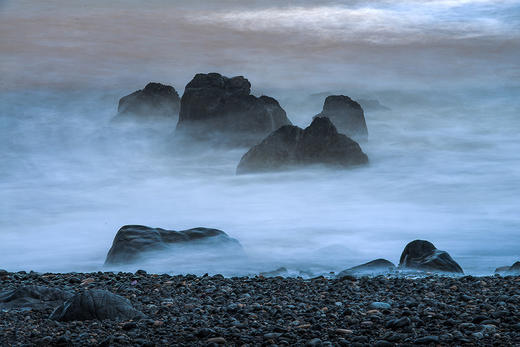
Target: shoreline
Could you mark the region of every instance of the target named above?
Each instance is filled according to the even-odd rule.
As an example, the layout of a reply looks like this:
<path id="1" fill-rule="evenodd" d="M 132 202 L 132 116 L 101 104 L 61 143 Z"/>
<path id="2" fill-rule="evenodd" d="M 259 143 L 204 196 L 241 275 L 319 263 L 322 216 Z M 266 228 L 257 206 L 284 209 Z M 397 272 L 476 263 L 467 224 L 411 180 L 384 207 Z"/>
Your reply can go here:
<path id="1" fill-rule="evenodd" d="M 520 276 L 428 276 L 415 278 L 378 276 L 374 277 L 346 277 L 342 279 L 328 279 L 320 276 L 312 279 L 273 277 L 238 277 L 150 274 L 141 270 L 134 273 L 97 272 L 93 273 L 0 273 L 0 341 L 0 345 L 18 346 L 22 345 L 103 346 L 134 345 L 152 346 L 181 345 L 251 345 L 376 346 L 437 345 L 512 345 L 520 343 L 520 290 L 518 286 Z M 25 299 L 16 307 L 5 308 L 5 292 L 27 286 L 43 286 L 59 289 L 74 294 L 91 290 L 102 289 L 128 299 L 133 307 L 144 314 L 147 318 L 92 320 L 63 322 L 49 319 L 57 303 L 36 308 L 34 299 Z"/>

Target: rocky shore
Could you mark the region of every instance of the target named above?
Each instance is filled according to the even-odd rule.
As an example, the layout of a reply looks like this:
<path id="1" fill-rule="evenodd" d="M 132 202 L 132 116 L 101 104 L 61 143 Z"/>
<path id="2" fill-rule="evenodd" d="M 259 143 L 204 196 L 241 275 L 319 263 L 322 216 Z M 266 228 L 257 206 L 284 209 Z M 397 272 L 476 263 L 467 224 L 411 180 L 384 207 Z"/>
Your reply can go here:
<path id="1" fill-rule="evenodd" d="M 107 272 L 54 274 L 0 272 L 0 346 L 40 345 L 65 346 L 107 346 L 230 345 L 390 346 L 433 345 L 467 345 L 500 346 L 520 344 L 520 277 L 495 275 L 490 277 L 454 276 L 427 276 L 418 278 L 381 276 L 371 277 L 345 276 L 339 279 L 317 278 L 306 280 L 301 278 L 255 277 L 225 278 L 221 275 L 196 277 L 192 275 L 180 276 L 148 274 L 143 271 L 132 273 L 113 273 Z M 120 318 L 130 311 L 136 318 Z M 112 314 L 119 315 L 117 319 L 106 318 Z"/>

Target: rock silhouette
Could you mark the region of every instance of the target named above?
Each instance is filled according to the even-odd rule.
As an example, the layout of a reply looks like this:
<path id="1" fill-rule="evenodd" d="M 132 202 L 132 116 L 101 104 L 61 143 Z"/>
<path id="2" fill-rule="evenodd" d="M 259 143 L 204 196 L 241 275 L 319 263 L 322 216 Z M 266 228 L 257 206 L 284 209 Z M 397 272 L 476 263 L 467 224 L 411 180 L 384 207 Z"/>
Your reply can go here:
<path id="1" fill-rule="evenodd" d="M 242 157 L 237 169 L 238 174 L 267 171 L 275 171 L 303 165 L 320 164 L 331 165 L 341 167 L 346 167 L 368 163 L 368 157 L 362 151 L 358 143 L 346 136 L 337 132 L 336 128 L 328 118 L 322 117 L 315 117 L 310 126 L 304 130 L 295 126 L 283 126 L 271 134 L 259 144 L 253 147 Z"/>
<path id="2" fill-rule="evenodd" d="M 153 120 L 164 119 L 175 120 L 178 114 L 180 105 L 180 99 L 178 94 L 174 87 L 158 83 L 152 82 L 146 85 L 144 89 L 136 91 L 120 99 L 118 107 L 118 114 L 115 119 L 120 121 L 125 119 L 146 120 Z"/>
<path id="3" fill-rule="evenodd" d="M 239 76 L 229 78 L 216 73 L 198 74 L 186 85 L 181 101 L 179 120 L 177 126 L 176 136 L 199 140 L 217 141 L 229 144 L 253 144 L 271 132 L 284 125 L 291 124 L 285 112 L 275 99 L 267 96 L 256 97 L 250 94 L 251 84 L 246 78 Z"/>
<path id="4" fill-rule="evenodd" d="M 316 117 L 328 117 L 337 128 L 339 132 L 343 133 L 353 138 L 360 140 L 366 140 L 368 137 L 368 132 L 364 115 L 364 112 L 360 104 L 347 96 L 341 95 L 330 95 L 325 100 L 321 114 L 316 115 Z"/>
<path id="5" fill-rule="evenodd" d="M 238 241 L 230 237 L 224 232 L 220 230 L 200 227 L 187 230 L 178 231 L 161 229 L 138 225 L 126 225 L 119 229 L 114 239 L 105 261 L 105 265 L 116 264 L 125 264 L 135 262 L 142 254 L 161 251 L 172 251 L 171 246 L 178 244 L 204 247 L 211 251 L 215 252 L 236 251 L 238 254 L 242 249 Z"/>
<path id="6" fill-rule="evenodd" d="M 462 269 L 452 258 L 446 251 L 438 250 L 431 242 L 423 240 L 416 240 L 411 242 L 405 247 L 400 258 L 399 267 L 406 268 L 428 271 L 433 271 L 453 273 L 463 273 Z"/>

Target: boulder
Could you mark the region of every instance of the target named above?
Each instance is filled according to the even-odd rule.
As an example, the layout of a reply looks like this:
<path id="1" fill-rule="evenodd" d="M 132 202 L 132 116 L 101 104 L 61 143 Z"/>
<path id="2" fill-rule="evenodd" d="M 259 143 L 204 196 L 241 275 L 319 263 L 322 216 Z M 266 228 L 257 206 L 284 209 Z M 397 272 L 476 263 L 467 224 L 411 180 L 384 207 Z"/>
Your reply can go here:
<path id="1" fill-rule="evenodd" d="M 42 310 L 51 307 L 55 307 L 57 305 L 70 298 L 73 294 L 67 291 L 56 288 L 53 288 L 45 286 L 29 285 L 30 286 L 24 286 L 0 292 L 0 309 L 15 309 L 28 308 L 38 310 Z"/>
<path id="2" fill-rule="evenodd" d="M 328 117 L 340 132 L 358 140 L 366 140 L 368 136 L 368 132 L 366 124 L 363 110 L 359 103 L 351 99 L 350 97 L 342 95 L 331 95 L 326 98 L 323 107 L 322 112 L 315 116 L 318 117 Z"/>
<path id="3" fill-rule="evenodd" d="M 335 127 L 327 117 L 316 117 L 308 127 L 304 130 L 296 126 L 286 125 L 273 132 L 259 144 L 253 147 L 242 157 L 237 169 L 237 174 L 255 172 L 283 170 L 296 166 L 315 164 L 323 164 L 344 167 L 364 164 L 368 163 L 368 158 L 357 143 L 345 135 L 338 133 Z"/>
<path id="4" fill-rule="evenodd" d="M 58 321 L 75 321 L 112 319 L 113 320 L 125 320 L 143 318 L 145 317 L 143 313 L 133 308 L 129 300 L 106 290 L 94 289 L 81 291 L 57 307 L 51 314 L 49 318 Z"/>
<path id="5" fill-rule="evenodd" d="M 395 265 L 391 262 L 385 259 L 380 258 L 351 268 L 345 270 L 340 273 L 335 277 L 340 278 L 347 276 L 377 275 L 386 273 L 390 272 L 395 269 Z"/>
<path id="6" fill-rule="evenodd" d="M 230 78 L 215 73 L 197 74 L 186 86 L 182 97 L 176 133 L 176 137 L 186 137 L 198 140 L 217 140 L 231 144 L 253 144 L 281 126 L 291 124 L 285 112 L 275 99 L 267 96 L 256 97 L 250 94 L 251 84 L 247 79 L 241 76 Z"/>
<path id="7" fill-rule="evenodd" d="M 495 270 L 495 273 L 507 274 L 511 275 L 520 274 L 520 261 L 518 261 L 513 264 L 514 265 L 508 266 L 504 266 L 500 267 Z"/>
<path id="8" fill-rule="evenodd" d="M 114 239 L 105 261 L 105 265 L 118 264 L 126 264 L 134 262 L 146 253 L 161 251 L 168 251 L 175 252 L 174 245 L 187 245 L 195 247 L 203 247 L 215 252 L 242 252 L 241 244 L 236 240 L 230 237 L 224 232 L 220 230 L 200 227 L 187 230 L 178 231 L 161 229 L 138 225 L 127 225 L 120 228 Z"/>
<path id="9" fill-rule="evenodd" d="M 136 91 L 124 97 L 119 100 L 117 120 L 129 119 L 146 120 L 156 120 L 160 119 L 171 120 L 175 120 L 179 112 L 180 100 L 178 93 L 172 86 L 151 82 L 146 85 L 144 89 Z"/>
<path id="10" fill-rule="evenodd" d="M 431 242 L 423 240 L 415 240 L 407 244 L 400 257 L 399 267 L 404 268 L 415 269 L 425 271 L 431 271 L 453 273 L 463 273 L 462 269 L 452 258 L 446 251 L 438 250 Z"/>

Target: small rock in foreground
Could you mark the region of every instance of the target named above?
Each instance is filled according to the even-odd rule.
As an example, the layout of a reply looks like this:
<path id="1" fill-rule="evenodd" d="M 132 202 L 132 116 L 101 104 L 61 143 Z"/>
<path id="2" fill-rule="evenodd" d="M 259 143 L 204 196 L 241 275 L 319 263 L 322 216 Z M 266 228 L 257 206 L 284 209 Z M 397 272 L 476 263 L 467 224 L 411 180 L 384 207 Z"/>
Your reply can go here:
<path id="1" fill-rule="evenodd" d="M 129 300 L 106 290 L 94 289 L 90 290 L 85 290 L 77 294 L 56 308 L 48 318 L 59 321 L 74 321 L 97 320 L 103 320 L 108 319 L 119 320 L 143 318 L 144 314 L 134 309 Z"/>

